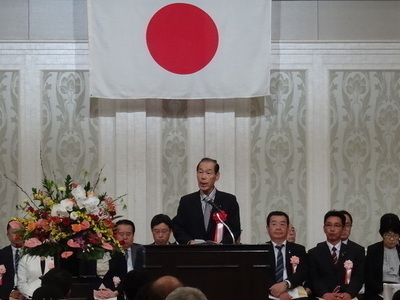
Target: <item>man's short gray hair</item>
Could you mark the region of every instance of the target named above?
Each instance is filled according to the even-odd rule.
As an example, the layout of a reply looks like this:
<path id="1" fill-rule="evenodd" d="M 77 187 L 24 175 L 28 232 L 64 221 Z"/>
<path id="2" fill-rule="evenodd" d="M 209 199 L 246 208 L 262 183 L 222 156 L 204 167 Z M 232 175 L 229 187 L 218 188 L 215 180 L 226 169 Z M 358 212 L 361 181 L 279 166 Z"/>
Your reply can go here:
<path id="1" fill-rule="evenodd" d="M 207 300 L 207 298 L 204 293 L 200 290 L 196 288 L 190 287 L 179 287 L 169 294 L 165 300 Z"/>

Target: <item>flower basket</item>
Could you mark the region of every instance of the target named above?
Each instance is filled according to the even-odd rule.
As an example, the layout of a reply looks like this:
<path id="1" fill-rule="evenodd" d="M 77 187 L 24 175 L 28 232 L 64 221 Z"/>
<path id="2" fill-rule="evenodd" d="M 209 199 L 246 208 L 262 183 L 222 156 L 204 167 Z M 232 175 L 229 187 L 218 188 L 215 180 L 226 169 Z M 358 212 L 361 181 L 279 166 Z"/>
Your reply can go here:
<path id="1" fill-rule="evenodd" d="M 119 198 L 113 199 L 106 194 L 96 195 L 89 182 L 84 186 L 73 183 L 72 178 L 68 175 L 65 179 L 63 187 L 59 187 L 53 180 L 43 179 L 43 189 L 33 188 L 31 197 L 18 207 L 26 213 L 25 218 L 13 218 L 10 225 L 21 229 L 17 231 L 23 244 L 23 252 L 33 255 L 67 258 L 73 255 L 80 259 L 87 260 L 95 260 L 103 257 L 106 252 L 123 252 L 122 247 L 114 235 L 116 212 L 116 202 Z"/>

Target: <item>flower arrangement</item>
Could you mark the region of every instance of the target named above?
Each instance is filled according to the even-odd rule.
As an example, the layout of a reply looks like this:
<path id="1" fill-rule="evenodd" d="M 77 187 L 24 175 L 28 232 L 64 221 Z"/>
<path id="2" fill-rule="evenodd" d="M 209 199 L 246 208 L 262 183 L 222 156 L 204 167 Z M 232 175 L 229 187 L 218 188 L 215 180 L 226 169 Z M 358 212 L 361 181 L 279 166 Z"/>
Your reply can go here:
<path id="1" fill-rule="evenodd" d="M 78 258 L 89 260 L 102 258 L 106 252 L 123 252 L 122 247 L 114 235 L 113 229 L 115 226 L 114 219 L 118 217 L 116 213 L 116 202 L 119 198 L 113 199 L 106 194 L 96 195 L 89 181 L 85 186 L 74 184 L 70 175 L 65 178 L 64 186 L 58 186 L 53 180 L 43 179 L 43 189 L 32 188 L 33 198 L 28 196 L 29 200 L 25 200 L 23 205 L 16 206 L 27 214 L 23 218 L 13 218 L 10 226 L 14 222 L 15 228 L 23 227 L 17 231 L 23 243 L 23 251 L 31 255 L 50 256 L 61 255 L 62 258 L 67 258 L 75 253 Z"/>

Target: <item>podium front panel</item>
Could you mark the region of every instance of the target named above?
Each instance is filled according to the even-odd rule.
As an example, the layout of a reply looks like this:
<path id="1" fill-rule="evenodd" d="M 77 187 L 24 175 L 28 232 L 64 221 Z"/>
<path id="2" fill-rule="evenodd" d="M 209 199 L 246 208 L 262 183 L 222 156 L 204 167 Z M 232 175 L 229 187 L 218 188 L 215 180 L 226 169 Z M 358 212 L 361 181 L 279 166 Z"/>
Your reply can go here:
<path id="1" fill-rule="evenodd" d="M 267 245 L 179 245 L 159 246 L 149 245 L 144 247 L 144 269 L 148 274 L 150 279 L 156 279 L 165 275 L 172 275 L 182 280 L 185 285 L 198 288 L 206 294 L 209 300 L 250 300 L 267 299 L 269 277 L 268 252 Z"/>

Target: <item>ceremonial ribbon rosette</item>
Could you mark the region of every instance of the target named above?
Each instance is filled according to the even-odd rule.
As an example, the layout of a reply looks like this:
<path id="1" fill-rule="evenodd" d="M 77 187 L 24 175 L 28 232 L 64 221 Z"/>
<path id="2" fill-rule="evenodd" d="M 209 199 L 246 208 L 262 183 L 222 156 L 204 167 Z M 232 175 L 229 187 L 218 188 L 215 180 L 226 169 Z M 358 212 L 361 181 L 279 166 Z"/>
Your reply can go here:
<path id="1" fill-rule="evenodd" d="M 4 265 L 2 265 L 4 264 L 0 265 L 0 285 L 4 284 L 3 283 L 3 276 L 6 272 L 6 269 Z"/>
<path id="2" fill-rule="evenodd" d="M 212 216 L 213 219 L 216 223 L 216 227 L 214 235 L 214 242 L 219 243 L 222 241 L 224 231 L 224 227 L 223 222 L 225 222 L 227 219 L 227 214 L 223 210 L 215 212 Z"/>
<path id="3" fill-rule="evenodd" d="M 116 289 L 121 282 L 121 279 L 117 276 L 114 276 L 113 278 L 113 282 Z"/>
<path id="4" fill-rule="evenodd" d="M 25 193 L 29 199 L 24 201 L 23 205 L 18 205 L 19 209 L 25 212 L 25 218 L 13 218 L 12 220 L 21 224 L 23 228 L 17 231 L 23 243 L 23 252 L 33 255 L 46 256 L 60 256 L 65 259 L 74 254 L 81 259 L 93 260 L 102 258 L 106 252 L 123 252 L 122 247 L 114 235 L 113 230 L 115 226 L 114 220 L 116 216 L 116 202 L 119 198 L 113 199 L 105 193 L 98 195 L 94 192 L 96 185 L 92 187 L 89 181 L 85 186 L 74 183 L 68 174 L 64 182 L 64 186 L 58 186 L 53 180 L 43 179 L 43 189 L 32 188 L 32 197 Z"/>
<path id="5" fill-rule="evenodd" d="M 293 274 L 296 273 L 297 266 L 299 265 L 300 261 L 299 257 L 295 256 L 291 256 L 293 257 L 290 257 L 290 263 L 292 266 Z"/>
<path id="6" fill-rule="evenodd" d="M 351 274 L 353 266 L 353 262 L 350 260 L 346 260 L 344 263 L 345 273 L 346 271 L 345 278 L 345 284 L 349 284 L 350 282 Z"/>

